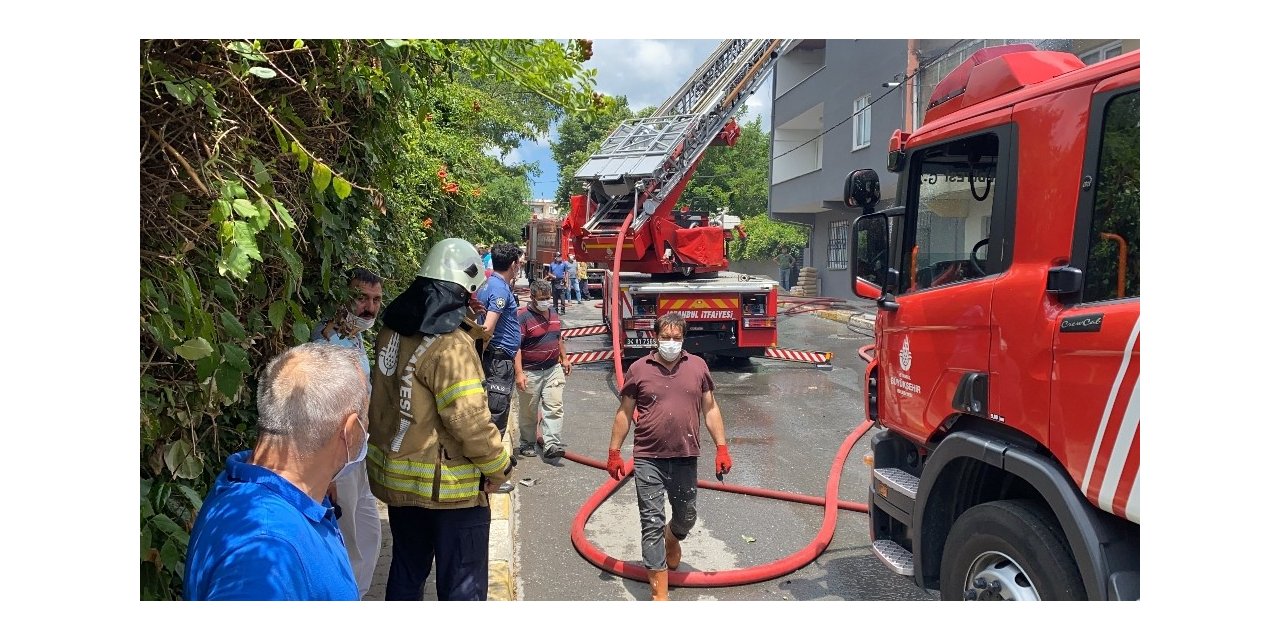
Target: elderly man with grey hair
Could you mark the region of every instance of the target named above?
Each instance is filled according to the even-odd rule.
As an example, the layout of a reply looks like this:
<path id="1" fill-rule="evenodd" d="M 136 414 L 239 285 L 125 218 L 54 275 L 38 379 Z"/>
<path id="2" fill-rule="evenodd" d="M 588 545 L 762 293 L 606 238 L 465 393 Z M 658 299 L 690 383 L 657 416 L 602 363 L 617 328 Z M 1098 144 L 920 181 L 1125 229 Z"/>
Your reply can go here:
<path id="1" fill-rule="evenodd" d="M 332 481 L 364 458 L 368 438 L 367 419 L 369 391 L 356 351 L 332 344 L 310 343 L 291 348 L 271 361 L 262 372 L 258 388 L 258 438 L 254 448 L 231 455 L 204 502 L 192 530 L 185 567 L 184 596 L 187 600 L 357 600 L 355 577 L 326 491 Z"/>

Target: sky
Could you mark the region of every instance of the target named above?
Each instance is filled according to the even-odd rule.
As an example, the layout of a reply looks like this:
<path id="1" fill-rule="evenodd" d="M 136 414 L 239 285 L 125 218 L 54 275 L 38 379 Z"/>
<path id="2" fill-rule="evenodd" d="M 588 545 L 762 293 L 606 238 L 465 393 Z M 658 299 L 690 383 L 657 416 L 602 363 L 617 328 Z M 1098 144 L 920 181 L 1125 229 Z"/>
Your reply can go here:
<path id="1" fill-rule="evenodd" d="M 593 41 L 593 57 L 583 65 L 596 71 L 597 91 L 610 96 L 626 96 L 632 110 L 660 104 L 672 95 L 722 42 L 717 39 L 652 39 L 646 40 L 600 39 Z M 534 199 L 553 199 L 558 186 L 559 166 L 552 160 L 550 145 L 558 133 L 554 129 L 547 138 L 526 142 L 514 152 L 502 158 L 508 166 L 520 162 L 537 162 L 541 170 L 541 176 L 531 176 L 531 187 Z M 747 99 L 748 113 L 744 121 L 749 121 L 760 114 L 765 131 L 769 129 L 772 84 L 770 76 L 766 76 L 754 94 Z"/>

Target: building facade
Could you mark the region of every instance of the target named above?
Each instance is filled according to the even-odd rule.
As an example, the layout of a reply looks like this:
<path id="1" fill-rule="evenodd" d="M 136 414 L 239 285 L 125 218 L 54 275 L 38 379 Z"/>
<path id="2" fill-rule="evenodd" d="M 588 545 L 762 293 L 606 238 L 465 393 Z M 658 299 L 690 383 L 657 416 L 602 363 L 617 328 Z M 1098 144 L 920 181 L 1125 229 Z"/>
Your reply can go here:
<path id="1" fill-rule="evenodd" d="M 817 269 L 821 296 L 852 298 L 851 249 L 852 220 L 861 213 L 844 205 L 842 198 L 845 177 L 853 170 L 872 167 L 880 177 L 882 199 L 876 210 L 896 206 L 898 175 L 885 170 L 889 140 L 895 130 L 913 131 L 922 120 L 934 88 L 952 70 L 982 47 L 1028 42 L 1042 50 L 1070 51 L 1089 64 L 1140 48 L 1137 39 L 1053 40 L 800 40 L 781 54 L 774 69 L 769 209 L 772 219 L 805 226 L 811 242 L 801 258 L 803 264 Z"/>

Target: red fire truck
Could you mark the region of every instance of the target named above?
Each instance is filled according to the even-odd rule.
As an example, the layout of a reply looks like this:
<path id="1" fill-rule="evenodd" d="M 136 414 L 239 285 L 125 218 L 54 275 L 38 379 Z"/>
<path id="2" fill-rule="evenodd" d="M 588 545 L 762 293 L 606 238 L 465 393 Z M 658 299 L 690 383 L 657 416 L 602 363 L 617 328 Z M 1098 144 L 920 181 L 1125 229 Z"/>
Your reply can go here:
<path id="1" fill-rule="evenodd" d="M 728 272 L 727 243 L 743 234 L 736 216 L 677 210 L 675 205 L 706 149 L 714 144 L 734 145 L 740 131 L 732 117 L 771 69 L 787 40 L 724 40 L 685 84 L 650 116 L 621 123 L 602 143 L 601 148 L 574 174 L 586 187 L 586 194 L 571 197 L 570 210 L 561 229 L 579 259 L 608 267 L 604 277 L 603 327 L 580 328 L 566 337 L 612 332 L 612 321 L 619 320 L 620 344 L 626 358 L 638 357 L 656 346 L 655 319 L 668 311 L 684 314 L 689 323 L 684 347 L 691 352 L 741 358 L 754 356 L 829 365 L 830 353 L 777 348 L 777 283 L 770 279 Z M 569 354 L 575 364 L 608 358 L 611 350 Z"/>
<path id="2" fill-rule="evenodd" d="M 878 301 L 874 353 L 865 373 L 867 414 L 882 430 L 873 437 L 868 509 L 874 552 L 888 567 L 951 600 L 1024 599 L 1137 599 L 1139 595 L 1140 451 L 1139 142 L 1139 51 L 1087 66 L 1072 54 L 1012 45 L 980 50 L 937 85 L 921 126 L 912 133 L 895 132 L 889 143 L 888 170 L 902 173 L 895 207 L 876 211 L 879 179 L 872 169 L 855 170 L 845 181 L 845 201 L 864 212 L 855 222 L 855 294 Z"/>
<path id="3" fill-rule="evenodd" d="M 545 268 L 553 261 L 556 252 L 562 251 L 562 245 L 560 227 L 560 221 L 552 217 L 535 216 L 529 220 L 522 233 L 525 241 L 525 256 L 527 273 L 523 274 L 531 281 L 543 277 Z"/>

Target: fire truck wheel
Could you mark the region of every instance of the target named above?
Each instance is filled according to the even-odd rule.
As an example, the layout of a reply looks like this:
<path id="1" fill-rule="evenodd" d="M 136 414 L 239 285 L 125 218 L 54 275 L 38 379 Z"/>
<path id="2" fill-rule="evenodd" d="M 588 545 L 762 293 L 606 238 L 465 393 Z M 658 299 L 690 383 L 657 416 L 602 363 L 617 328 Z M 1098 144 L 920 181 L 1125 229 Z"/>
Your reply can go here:
<path id="1" fill-rule="evenodd" d="M 951 529 L 944 547 L 940 571 L 941 596 L 943 600 L 1082 600 L 1087 596 L 1064 535 L 1050 512 L 1041 504 L 1027 500 L 1004 500 L 977 505 L 964 512 Z"/>

